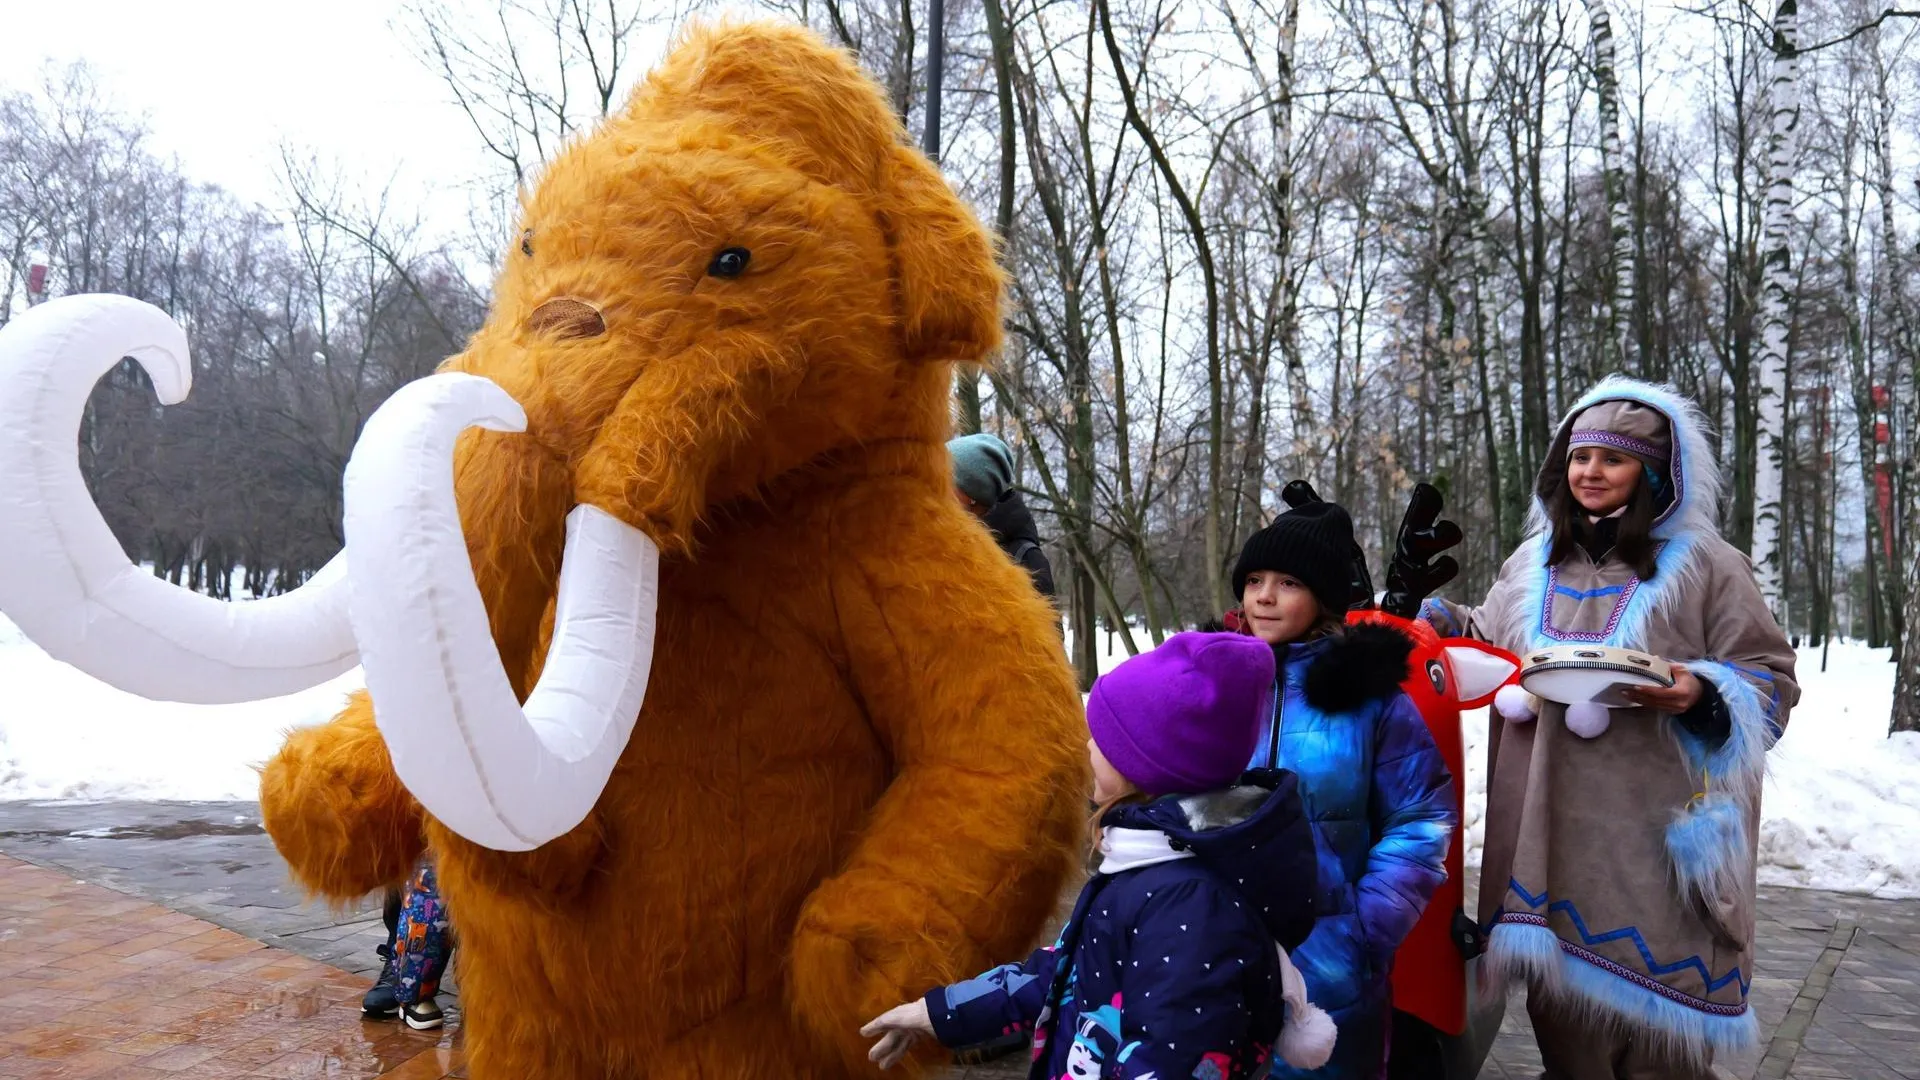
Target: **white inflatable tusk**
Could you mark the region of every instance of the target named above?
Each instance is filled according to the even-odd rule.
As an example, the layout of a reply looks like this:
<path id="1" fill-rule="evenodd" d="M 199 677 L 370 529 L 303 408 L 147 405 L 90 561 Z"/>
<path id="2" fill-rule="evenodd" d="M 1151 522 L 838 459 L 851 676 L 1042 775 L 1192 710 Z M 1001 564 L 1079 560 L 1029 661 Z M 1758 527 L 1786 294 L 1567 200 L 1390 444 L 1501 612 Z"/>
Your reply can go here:
<path id="1" fill-rule="evenodd" d="M 498 385 L 475 376 L 448 372 L 404 386 L 370 418 L 346 470 L 346 532 L 354 555 L 350 610 L 377 723 L 401 781 L 429 812 L 463 838 L 497 850 L 531 850 L 575 827 L 595 805 L 628 739 L 644 699 L 651 663 L 659 576 L 659 551 L 643 533 L 596 508 L 580 505 L 569 514 L 552 643 L 538 684 L 522 709 L 501 664 L 459 519 L 451 467 L 455 439 L 469 425 L 505 432 L 524 429 L 524 413 Z"/>
<path id="2" fill-rule="evenodd" d="M 344 556 L 337 557 L 307 584 L 286 596 L 229 604 L 180 588 L 133 566 L 92 502 L 79 470 L 76 441 L 87 398 L 100 376 L 130 355 L 146 369 L 162 404 L 183 401 L 192 383 L 186 333 L 163 312 L 144 302 L 114 295 L 76 295 L 51 300 L 18 316 L 0 330 L 0 553 L 0 609 L 47 653 L 116 687 L 151 699 L 209 704 L 254 700 L 297 692 L 342 674 L 357 662 L 347 613 Z"/>

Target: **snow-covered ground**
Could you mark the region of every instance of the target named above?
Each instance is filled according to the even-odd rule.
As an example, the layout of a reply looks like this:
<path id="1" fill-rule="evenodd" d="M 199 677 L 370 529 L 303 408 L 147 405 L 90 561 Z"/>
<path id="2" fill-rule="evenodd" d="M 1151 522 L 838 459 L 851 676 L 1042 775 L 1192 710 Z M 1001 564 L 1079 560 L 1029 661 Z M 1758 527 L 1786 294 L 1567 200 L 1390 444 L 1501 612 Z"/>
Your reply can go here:
<path id="1" fill-rule="evenodd" d="M 1920 897 L 1920 733 L 1886 734 L 1896 671 L 1885 650 L 1835 646 L 1826 673 L 1819 672 L 1819 650 L 1802 650 L 1798 672 L 1805 690 L 1782 742 L 1770 753 L 1761 836 L 1762 882 L 1863 892 L 1889 897 Z"/>
<path id="2" fill-rule="evenodd" d="M 122 693 L 51 659 L 0 617 L 0 800 L 251 799 L 258 793 L 254 767 L 275 752 L 287 729 L 328 719 L 361 680 L 357 670 L 313 690 L 261 703 L 212 707 L 153 703 Z M 1826 673 L 1820 672 L 1818 650 L 1802 652 L 1799 672 L 1805 693 L 1784 738 L 1771 754 L 1761 841 L 1763 883 L 1920 898 L 1920 734 L 1885 737 L 1894 673 L 1885 651 L 1842 644 L 1833 648 Z M 1484 828 L 1486 713 L 1466 718 L 1469 763 L 1468 860 L 1476 861 Z M 1098 644 L 1102 671 L 1124 658 L 1124 649 L 1102 633 Z"/>
<path id="3" fill-rule="evenodd" d="M 259 797 L 256 767 L 274 753 L 289 728 L 326 721 L 362 683 L 359 669 L 301 694 L 249 704 L 201 706 L 151 702 L 115 689 L 49 657 L 0 616 L 0 799 L 71 800 L 135 799 L 248 800 Z"/>

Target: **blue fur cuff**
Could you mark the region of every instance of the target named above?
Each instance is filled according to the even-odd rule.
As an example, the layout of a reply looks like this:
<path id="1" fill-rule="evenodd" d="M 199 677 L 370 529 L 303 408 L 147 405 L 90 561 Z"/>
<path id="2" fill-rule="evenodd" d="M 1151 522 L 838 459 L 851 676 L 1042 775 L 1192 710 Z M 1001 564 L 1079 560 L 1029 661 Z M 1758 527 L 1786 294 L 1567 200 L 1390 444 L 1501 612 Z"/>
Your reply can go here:
<path id="1" fill-rule="evenodd" d="M 1709 790 L 1727 790 L 1744 799 L 1758 798 L 1763 779 L 1765 755 L 1779 736 L 1767 701 L 1741 670 L 1721 660 L 1684 660 L 1684 665 L 1696 676 L 1710 683 L 1717 690 L 1732 721 L 1728 736 L 1714 745 L 1677 726 L 1675 733 L 1696 772 L 1706 772 Z"/>

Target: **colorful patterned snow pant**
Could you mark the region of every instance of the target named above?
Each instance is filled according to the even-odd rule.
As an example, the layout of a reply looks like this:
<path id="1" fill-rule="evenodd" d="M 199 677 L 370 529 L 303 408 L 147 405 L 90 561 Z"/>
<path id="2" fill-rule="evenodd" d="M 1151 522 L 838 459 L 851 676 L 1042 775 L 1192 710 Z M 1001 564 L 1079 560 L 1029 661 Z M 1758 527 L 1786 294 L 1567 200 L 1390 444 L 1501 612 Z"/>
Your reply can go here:
<path id="1" fill-rule="evenodd" d="M 396 993 L 400 1004 L 412 1004 L 435 997 L 450 960 L 453 943 L 446 907 L 439 894 L 433 868 L 430 863 L 423 866 L 406 888 L 403 896 L 392 946 Z"/>

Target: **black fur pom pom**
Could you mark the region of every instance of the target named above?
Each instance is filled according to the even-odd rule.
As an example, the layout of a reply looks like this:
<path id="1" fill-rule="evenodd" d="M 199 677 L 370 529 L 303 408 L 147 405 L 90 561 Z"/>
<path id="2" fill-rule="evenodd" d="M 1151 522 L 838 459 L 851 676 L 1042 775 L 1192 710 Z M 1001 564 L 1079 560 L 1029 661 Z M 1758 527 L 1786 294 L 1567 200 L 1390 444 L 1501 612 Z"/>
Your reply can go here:
<path id="1" fill-rule="evenodd" d="M 1408 659 L 1414 644 L 1409 637 L 1391 628 L 1373 623 L 1349 627 L 1344 637 L 1332 644 L 1307 672 L 1303 689 L 1308 704 L 1327 716 L 1349 712 L 1371 702 L 1393 697 L 1408 676 Z"/>

